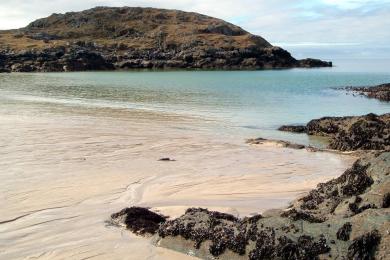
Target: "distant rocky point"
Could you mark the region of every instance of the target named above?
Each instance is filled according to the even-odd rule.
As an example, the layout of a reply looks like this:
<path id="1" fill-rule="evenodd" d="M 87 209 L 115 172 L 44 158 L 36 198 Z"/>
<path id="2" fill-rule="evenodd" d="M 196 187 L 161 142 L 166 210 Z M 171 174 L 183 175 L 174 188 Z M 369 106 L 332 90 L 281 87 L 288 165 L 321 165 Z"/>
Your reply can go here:
<path id="1" fill-rule="evenodd" d="M 128 69 L 153 68 L 158 69 L 169 68 L 212 69 L 255 69 L 309 67 L 331 67 L 332 63 L 314 59 L 297 60 L 288 52 L 282 48 L 273 46 L 260 36 L 253 35 L 239 27 L 221 20 L 200 14 L 180 11 L 149 8 L 116 7 L 97 7 L 86 11 L 57 14 L 30 23 L 27 27 L 15 30 L 0 31 L 0 72 L 71 71 Z"/>
<path id="2" fill-rule="evenodd" d="M 360 95 L 367 96 L 365 97 L 377 99 L 381 101 L 385 101 L 389 102 L 390 100 L 390 83 L 386 83 L 388 84 L 383 84 L 375 86 L 369 87 L 350 87 L 342 88 L 345 90 L 349 92 L 356 93 Z"/>

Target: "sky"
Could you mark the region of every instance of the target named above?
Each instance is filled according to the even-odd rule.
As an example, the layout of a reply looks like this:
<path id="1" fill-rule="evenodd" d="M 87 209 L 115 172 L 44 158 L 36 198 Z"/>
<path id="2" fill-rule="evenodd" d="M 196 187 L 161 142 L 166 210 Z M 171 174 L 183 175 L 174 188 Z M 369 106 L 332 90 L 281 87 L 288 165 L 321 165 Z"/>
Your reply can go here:
<path id="1" fill-rule="evenodd" d="M 0 0 L 0 29 L 11 29 L 23 27 L 33 20 L 47 16 L 53 13 L 62 13 L 70 11 L 79 11 L 97 6 L 135 6 L 174 9 L 197 12 L 220 18 L 240 26 L 245 30 L 263 37 L 273 44 L 295 50 L 298 54 L 300 50 L 310 51 L 319 50 L 328 51 L 332 49 L 345 54 L 345 51 L 349 51 L 351 55 L 370 56 L 375 55 L 380 56 L 383 50 L 390 58 L 390 0 L 262 0 L 124 0 Z M 328 55 L 337 55 L 336 52 Z"/>

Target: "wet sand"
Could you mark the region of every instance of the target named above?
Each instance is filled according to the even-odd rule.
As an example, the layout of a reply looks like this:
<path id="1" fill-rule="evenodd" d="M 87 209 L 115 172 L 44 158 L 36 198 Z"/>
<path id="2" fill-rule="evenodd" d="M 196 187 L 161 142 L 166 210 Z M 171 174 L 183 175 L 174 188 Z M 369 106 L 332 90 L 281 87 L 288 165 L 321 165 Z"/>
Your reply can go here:
<path id="1" fill-rule="evenodd" d="M 183 255 L 151 245 L 148 239 L 137 237 L 123 229 L 106 224 L 111 214 L 127 206 L 147 206 L 172 217 L 180 216 L 187 207 L 204 207 L 243 216 L 286 206 L 292 200 L 322 182 L 339 175 L 353 162 L 354 158 L 335 154 L 315 153 L 272 146 L 249 146 L 243 139 L 223 134 L 210 129 L 215 122 L 195 118 L 120 110 L 68 111 L 55 110 L 45 113 L 40 110 L 26 109 L 0 114 L 0 259 L 170 259 L 186 259 Z M 173 162 L 157 161 L 164 156 L 177 160 Z"/>

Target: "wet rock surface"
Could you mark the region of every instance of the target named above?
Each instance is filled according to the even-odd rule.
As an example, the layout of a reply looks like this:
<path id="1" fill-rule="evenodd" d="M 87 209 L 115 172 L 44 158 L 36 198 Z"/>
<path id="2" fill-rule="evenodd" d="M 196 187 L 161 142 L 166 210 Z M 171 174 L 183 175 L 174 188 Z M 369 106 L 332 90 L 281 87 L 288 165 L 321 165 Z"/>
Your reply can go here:
<path id="1" fill-rule="evenodd" d="M 166 217 L 155 213 L 145 208 L 137 207 L 129 207 L 131 208 L 126 208 L 117 213 L 112 214 L 111 218 L 113 223 L 125 225 L 127 229 L 131 230 L 134 233 L 142 235 L 149 234 L 155 234 L 157 231 L 161 223 L 163 223 L 166 221 Z"/>
<path id="2" fill-rule="evenodd" d="M 374 259 L 377 255 L 379 260 L 390 253 L 388 245 L 384 244 L 390 230 L 390 209 L 386 207 L 390 188 L 390 152 L 378 152 L 365 155 L 339 177 L 328 182 L 320 184 L 313 190 L 306 195 L 294 201 L 288 209 L 280 211 L 272 211 L 250 217 L 238 218 L 232 215 L 199 208 L 190 208 L 181 217 L 160 222 L 153 239 L 154 243 L 158 246 L 169 248 L 187 254 L 194 255 L 203 259 L 344 259 Z M 355 205 L 358 210 L 351 210 L 350 205 Z"/>
<path id="3" fill-rule="evenodd" d="M 278 128 L 279 131 L 283 131 L 297 133 L 305 133 L 306 131 L 306 126 L 298 125 L 284 125 Z"/>
<path id="4" fill-rule="evenodd" d="M 325 117 L 318 119 L 312 120 L 305 126 L 283 126 L 278 129 L 282 131 L 296 132 L 300 133 L 304 132 L 310 135 L 330 137 L 329 149 L 344 151 L 365 150 L 390 150 L 390 114 L 378 115 L 372 114 L 368 114 L 363 116 L 345 117 Z"/>
<path id="5" fill-rule="evenodd" d="M 297 60 L 287 51 L 279 47 L 273 46 L 260 36 L 253 35 L 239 27 L 216 18 L 194 13 L 171 10 L 149 8 L 113 7 L 99 7 L 79 12 L 72 12 L 64 14 L 56 14 L 32 22 L 27 27 L 16 30 L 0 31 L 0 72 L 28 72 L 102 70 L 187 68 L 194 69 L 257 69 L 307 67 L 331 67 L 332 63 L 314 59 Z"/>
<path id="6" fill-rule="evenodd" d="M 343 88 L 343 90 L 365 96 L 369 98 L 379 99 L 377 100 L 389 102 L 390 100 L 390 83 L 386 83 L 388 84 L 383 84 L 375 86 L 369 87 L 351 87 Z"/>
<path id="7" fill-rule="evenodd" d="M 312 147 L 307 147 L 304 145 L 294 143 L 286 141 L 269 139 L 261 138 L 258 138 L 254 139 L 250 139 L 246 140 L 246 143 L 249 144 L 257 145 L 258 144 L 264 144 L 269 143 L 274 144 L 278 146 L 285 147 L 285 148 L 298 149 L 298 150 L 306 148 L 310 149 Z"/>

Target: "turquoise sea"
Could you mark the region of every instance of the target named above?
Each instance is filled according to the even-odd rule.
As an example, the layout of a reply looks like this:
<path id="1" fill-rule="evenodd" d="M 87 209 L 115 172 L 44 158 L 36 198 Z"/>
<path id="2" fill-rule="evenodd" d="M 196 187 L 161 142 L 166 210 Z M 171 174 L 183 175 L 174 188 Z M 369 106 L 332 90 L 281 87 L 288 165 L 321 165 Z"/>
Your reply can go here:
<path id="1" fill-rule="evenodd" d="M 216 131 L 237 135 L 245 138 L 254 137 L 279 138 L 304 143 L 319 143 L 316 139 L 310 140 L 304 135 L 281 133 L 275 130 L 282 124 L 304 124 L 312 119 L 324 116 L 338 116 L 367 114 L 371 112 L 380 114 L 390 112 L 390 104 L 371 99 L 354 96 L 333 88 L 349 86 L 364 86 L 390 82 L 390 67 L 387 61 L 378 68 L 377 62 L 373 61 L 365 63 L 353 61 L 339 61 L 334 68 L 249 71 L 137 71 L 103 72 L 49 73 L 24 73 L 0 74 L 0 112 L 5 113 L 10 110 L 26 109 L 26 104 L 33 107 L 39 113 L 52 107 L 60 107 L 71 112 L 74 108 L 92 110 L 98 108 L 153 111 L 157 113 L 187 115 L 212 121 Z"/>

